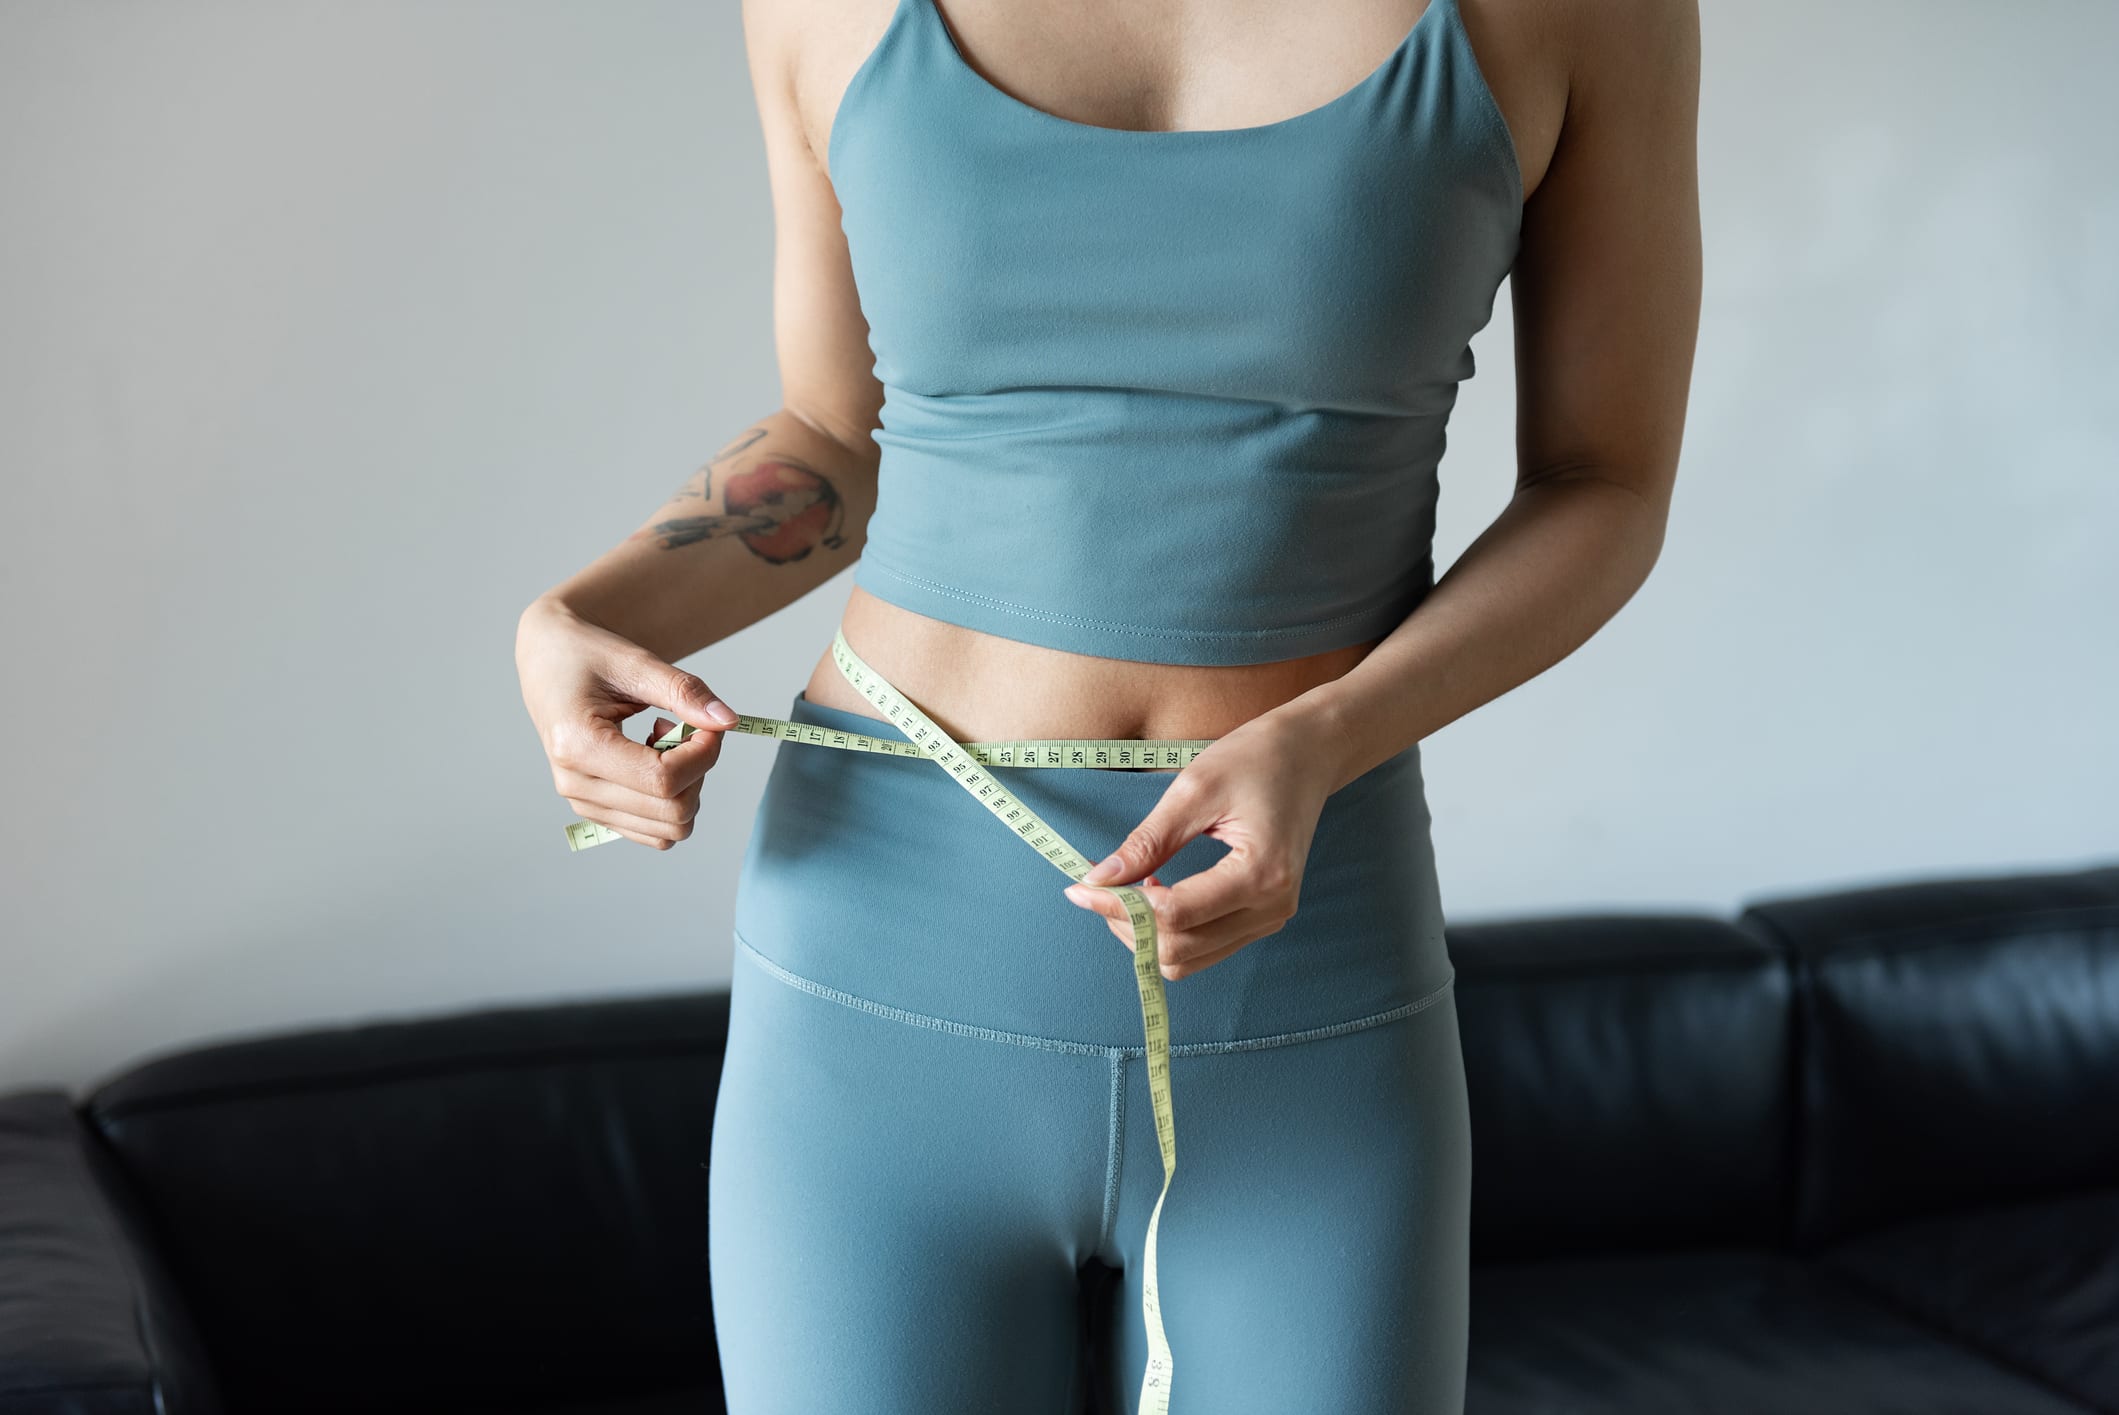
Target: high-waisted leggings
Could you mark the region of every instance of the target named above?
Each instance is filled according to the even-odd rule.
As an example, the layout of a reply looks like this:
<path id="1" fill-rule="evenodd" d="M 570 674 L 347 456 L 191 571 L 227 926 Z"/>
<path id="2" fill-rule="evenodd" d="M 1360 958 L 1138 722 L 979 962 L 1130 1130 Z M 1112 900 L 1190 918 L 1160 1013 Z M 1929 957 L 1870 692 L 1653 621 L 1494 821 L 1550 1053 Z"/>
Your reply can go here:
<path id="1" fill-rule="evenodd" d="M 1063 1415 L 1084 1407 L 1077 1354 L 1100 1349 L 1106 1407 L 1135 1415 L 1148 1350 L 1140 1288 L 1147 1222 L 1163 1186 L 1132 956 L 1104 919 L 1063 897 L 1068 880 L 933 761 L 779 741 L 738 880 L 730 1028 L 711 1132 L 709 1271 L 725 1393 L 731 1415 Z M 1170 1415 L 1460 1415 L 1465 1381 L 1471 1153 L 1465 1078 L 1416 744 L 1329 796 L 1315 831 L 1295 915 L 1276 932 L 1165 986 L 1177 1162 L 1157 1228 L 1157 1279 L 1171 1362 Z M 1014 792 L 1090 860 L 1100 859 L 1145 818 L 1174 776 L 1117 770 L 1001 768 Z M 1077 1289 L 1091 1260 L 1119 1273 L 1108 1332 L 1081 1331 Z M 891 723 L 795 696 L 789 719 L 901 738 Z M 1229 847 L 1202 834 L 1155 872 L 1167 884 L 1211 867 Z"/>

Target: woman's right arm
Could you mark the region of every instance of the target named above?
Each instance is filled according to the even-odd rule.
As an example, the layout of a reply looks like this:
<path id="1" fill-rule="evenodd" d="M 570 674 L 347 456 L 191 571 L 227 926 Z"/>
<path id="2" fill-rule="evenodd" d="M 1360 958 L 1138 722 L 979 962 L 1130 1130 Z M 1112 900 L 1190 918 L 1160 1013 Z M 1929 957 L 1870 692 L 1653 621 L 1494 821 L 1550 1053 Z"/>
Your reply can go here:
<path id="1" fill-rule="evenodd" d="M 805 7 L 745 2 L 745 44 L 763 129 L 774 216 L 774 333 L 784 405 L 735 436 L 626 539 L 530 603 L 518 620 L 516 658 L 524 699 L 553 767 L 555 787 L 579 814 L 661 850 L 690 835 L 702 777 L 718 757 L 723 734 L 710 729 L 660 753 L 623 735 L 622 721 L 649 706 L 663 707 L 699 728 L 726 726 L 707 710 L 716 701 L 707 685 L 673 663 L 783 608 L 858 559 L 875 502 L 878 448 L 871 438 L 883 403 L 834 196 L 796 100 L 797 31 L 808 26 Z M 650 741 L 675 724 L 657 718 Z"/>
<path id="2" fill-rule="evenodd" d="M 534 601 L 525 616 L 559 608 L 596 623 L 668 660 L 680 659 L 727 637 L 806 594 L 857 560 L 875 499 L 877 449 L 871 441 L 865 451 L 837 441 L 789 408 L 760 419 L 714 455 L 624 540 Z"/>

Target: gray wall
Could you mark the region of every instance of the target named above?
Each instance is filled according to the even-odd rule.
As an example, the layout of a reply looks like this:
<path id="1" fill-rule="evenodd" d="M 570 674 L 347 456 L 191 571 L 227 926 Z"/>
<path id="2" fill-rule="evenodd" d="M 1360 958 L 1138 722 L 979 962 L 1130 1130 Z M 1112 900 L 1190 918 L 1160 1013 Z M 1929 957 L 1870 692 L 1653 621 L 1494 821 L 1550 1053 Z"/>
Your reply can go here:
<path id="1" fill-rule="evenodd" d="M 714 448 L 779 399 L 769 348 L 769 197 L 734 3 L 172 3 L 0 0 L 0 611 L 5 633 L 5 937 L 0 939 L 0 1085 L 85 1084 L 148 1053 L 207 1038 L 488 1003 L 707 985 L 727 978 L 731 890 L 771 745 L 731 738 L 693 839 L 666 855 L 619 843 L 576 857 L 513 677 L 511 628 L 523 602 L 627 533 Z M 2119 11 L 2102 1 L 1750 6 L 1707 0 L 1701 152 L 1709 270 L 1696 385 L 1669 547 L 1648 586 L 1604 633 L 1549 673 L 1430 738 L 1425 748 L 1448 911 L 1458 918 L 1604 907 L 1729 909 L 1748 893 L 1938 872 L 2079 864 L 2115 854 L 2119 462 L 2119 193 L 2108 117 Z M 1439 555 L 1454 558 L 1508 495 L 1511 383 L 1505 296 L 1453 425 Z M 780 715 L 834 625 L 846 578 L 692 662 L 742 710 Z"/>

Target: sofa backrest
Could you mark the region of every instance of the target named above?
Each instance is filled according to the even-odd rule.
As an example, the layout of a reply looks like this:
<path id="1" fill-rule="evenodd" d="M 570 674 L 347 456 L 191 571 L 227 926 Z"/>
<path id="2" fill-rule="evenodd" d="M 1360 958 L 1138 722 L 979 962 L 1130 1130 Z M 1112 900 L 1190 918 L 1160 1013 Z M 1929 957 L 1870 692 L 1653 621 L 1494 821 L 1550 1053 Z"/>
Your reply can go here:
<path id="1" fill-rule="evenodd" d="M 502 1008 L 441 1018 L 385 1021 L 223 1043 L 162 1056 L 107 1080 L 83 1100 L 84 1115 L 115 1147 L 141 1194 L 220 1374 L 230 1410 L 323 1414 L 553 1407 L 691 1387 L 718 1372 L 707 1268 L 707 1172 L 712 1114 L 727 1026 L 727 993 Z"/>
<path id="2" fill-rule="evenodd" d="M 1790 982 L 1783 960 L 1768 944 L 1718 919 L 1691 916 L 1618 915 L 1449 925 L 1448 931 L 1473 1118 L 1473 1261 L 1706 1244 L 1772 1244 L 1781 1238 L 1791 1185 Z"/>
<path id="3" fill-rule="evenodd" d="M 1449 925 L 1474 1135 L 1472 1249 L 1478 1263 L 1664 1248 L 1817 1244 L 1906 1214 L 2119 1182 L 2119 866 L 2080 872 L 1876 887 L 1755 902 L 1734 922 L 1692 915 L 1585 915 Z M 575 1001 L 320 1029 L 198 1046 L 133 1065 L 92 1090 L 81 1107 L 129 1171 L 222 1374 L 232 1410 L 403 1411 L 584 1403 L 691 1386 L 718 1369 L 707 1261 L 707 1161 L 728 1016 L 725 988 L 656 997 Z"/>
<path id="4" fill-rule="evenodd" d="M 1741 924 L 1791 953 L 1802 988 L 1798 1021 L 1800 1148 L 1793 1239 L 1808 1247 L 1902 1218 L 2119 1183 L 2119 865 L 2077 871 L 1921 881 L 1753 902 L 1740 916 Z"/>

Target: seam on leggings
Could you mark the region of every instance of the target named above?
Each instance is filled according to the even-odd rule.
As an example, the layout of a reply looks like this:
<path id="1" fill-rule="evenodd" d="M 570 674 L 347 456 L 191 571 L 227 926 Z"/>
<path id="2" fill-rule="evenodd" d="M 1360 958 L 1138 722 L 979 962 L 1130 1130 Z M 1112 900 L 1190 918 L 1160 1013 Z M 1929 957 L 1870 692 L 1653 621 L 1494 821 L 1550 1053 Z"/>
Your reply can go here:
<path id="1" fill-rule="evenodd" d="M 1102 1252 L 1115 1225 L 1124 1150 L 1125 1086 L 1126 1065 L 1123 1052 L 1114 1048 L 1110 1054 L 1112 1078 L 1110 1109 L 1106 1186 L 1103 1209 L 1096 1250 Z"/>
<path id="2" fill-rule="evenodd" d="M 982 1039 L 1066 1053 L 1107 1055 L 1119 1058 L 1146 1057 L 1147 1045 L 1112 1045 L 1078 1042 L 974 1025 L 877 1002 L 796 974 L 765 956 L 738 931 L 733 931 L 734 940 L 765 970 L 787 984 L 835 1002 L 903 1022 Z M 1319 1026 L 1253 1038 L 1168 1045 L 1171 1058 L 1277 1047 L 1321 1039 L 1371 1027 L 1412 1015 L 1444 999 L 1454 984 L 1454 969 L 1449 977 L 1423 996 L 1384 1011 Z"/>

